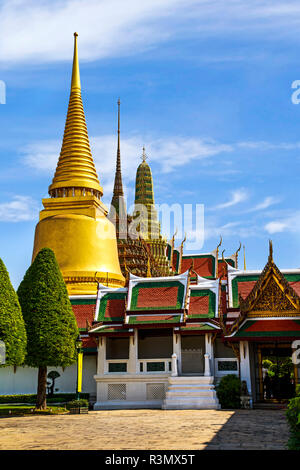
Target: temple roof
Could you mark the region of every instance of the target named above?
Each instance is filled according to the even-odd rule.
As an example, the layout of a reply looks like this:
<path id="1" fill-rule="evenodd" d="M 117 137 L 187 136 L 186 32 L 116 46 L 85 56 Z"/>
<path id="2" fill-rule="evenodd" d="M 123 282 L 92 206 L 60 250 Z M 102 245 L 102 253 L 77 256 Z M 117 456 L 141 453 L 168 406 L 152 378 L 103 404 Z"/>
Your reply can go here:
<path id="1" fill-rule="evenodd" d="M 300 278 L 300 270 L 296 270 L 280 271 L 274 262 L 272 244 L 270 241 L 270 249 L 268 261 L 264 268 L 260 273 L 234 270 L 231 268 L 228 276 L 229 286 L 229 306 L 239 307 L 240 313 L 237 319 L 231 323 L 229 335 L 231 336 L 240 337 L 245 334 L 250 337 L 253 333 L 254 337 L 259 336 L 257 328 L 262 328 L 261 335 L 269 331 L 267 335 L 272 336 L 270 332 L 279 327 L 283 321 L 282 325 L 296 326 L 295 334 L 297 337 L 297 323 L 289 323 L 284 317 L 290 317 L 300 321 L 300 298 L 297 292 L 299 288 Z M 252 323 L 248 323 L 249 328 L 244 326 L 246 320 L 258 320 L 260 321 L 255 328 Z M 268 323 L 269 320 L 275 321 L 274 328 L 272 323 Z M 291 333 L 292 329 L 283 331 Z M 260 323 L 264 320 L 265 323 Z"/>
<path id="2" fill-rule="evenodd" d="M 171 277 L 143 278 L 131 275 L 129 281 L 127 310 L 132 312 L 155 311 L 163 310 L 166 311 L 181 311 L 185 308 L 188 282 L 188 272 L 187 272 L 180 275 Z"/>
<path id="3" fill-rule="evenodd" d="M 300 337 L 300 320 L 294 319 L 257 319 L 255 320 L 245 320 L 237 331 L 228 337 L 232 340 L 256 340 L 268 339 L 272 340 L 277 339 L 292 339 Z"/>
<path id="4" fill-rule="evenodd" d="M 71 301 L 72 308 L 76 319 L 77 325 L 80 330 L 87 330 L 87 321 L 92 324 L 95 314 L 96 300 L 96 296 L 93 296 L 93 298 L 82 298 L 71 297 L 70 301 Z"/>
<path id="5" fill-rule="evenodd" d="M 239 303 L 239 298 L 246 299 L 255 286 L 261 275 L 262 271 L 252 270 L 243 271 L 229 268 L 228 271 L 228 283 L 229 305 L 230 308 L 238 308 L 240 304 Z M 283 276 L 290 286 L 295 292 L 296 294 L 300 295 L 300 269 L 288 269 L 286 270 L 282 270 L 280 271 Z"/>
<path id="6" fill-rule="evenodd" d="M 200 254 L 183 255 L 182 257 L 181 272 L 184 272 L 192 267 L 193 271 L 195 271 L 199 276 L 204 277 L 211 278 L 215 278 L 216 272 L 216 255 L 213 251 L 212 253 Z"/>
<path id="7" fill-rule="evenodd" d="M 204 283 L 206 282 L 201 281 L 196 285 L 191 285 L 189 291 L 189 298 L 188 311 L 187 320 L 196 320 L 202 318 L 214 318 L 218 316 L 219 300 L 219 282 L 217 279 L 216 281 Z"/>
<path id="8" fill-rule="evenodd" d="M 109 323 L 114 322 L 120 322 L 124 321 L 125 315 L 127 292 L 127 288 L 123 288 L 119 289 L 107 289 L 99 290 L 97 305 L 97 307 L 95 310 L 95 316 L 94 321 L 99 322 Z"/>

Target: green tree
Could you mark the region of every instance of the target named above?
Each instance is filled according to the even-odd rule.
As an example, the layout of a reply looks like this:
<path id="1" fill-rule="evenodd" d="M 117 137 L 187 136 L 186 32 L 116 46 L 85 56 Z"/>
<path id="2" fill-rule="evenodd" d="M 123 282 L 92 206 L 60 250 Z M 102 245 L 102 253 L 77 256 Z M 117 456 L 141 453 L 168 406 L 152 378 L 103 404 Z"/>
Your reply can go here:
<path id="1" fill-rule="evenodd" d="M 76 339 L 79 334 L 75 318 L 68 295 L 66 286 L 53 251 L 47 247 L 39 252 L 34 261 L 27 271 L 17 291 L 23 314 L 27 333 L 27 348 L 26 365 L 38 368 L 37 409 L 46 409 L 46 404 L 47 367 L 67 367 L 76 361 L 77 355 L 75 343 Z"/>
<path id="2" fill-rule="evenodd" d="M 0 258 L 0 340 L 4 342 L 6 356 L 4 366 L 14 365 L 13 366 L 21 365 L 24 361 L 26 353 L 26 332 L 18 297 L 10 281 L 9 275 L 3 262 Z"/>

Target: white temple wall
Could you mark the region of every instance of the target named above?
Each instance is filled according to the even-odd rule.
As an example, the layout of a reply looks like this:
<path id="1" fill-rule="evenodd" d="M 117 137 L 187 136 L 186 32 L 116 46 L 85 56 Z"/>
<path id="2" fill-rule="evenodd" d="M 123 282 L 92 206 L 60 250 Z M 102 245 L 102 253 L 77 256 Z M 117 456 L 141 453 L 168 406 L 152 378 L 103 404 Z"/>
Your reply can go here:
<path id="1" fill-rule="evenodd" d="M 37 368 L 23 367 L 19 366 L 14 374 L 14 367 L 0 367 L 0 395 L 31 394 L 35 394 L 37 390 L 38 370 Z M 74 364 L 63 371 L 61 367 L 57 368 L 51 367 L 46 368 L 48 373 L 53 370 L 57 370 L 60 375 L 59 378 L 55 380 L 55 389 L 58 388 L 57 393 L 76 393 L 77 369 L 77 365 Z M 96 355 L 84 356 L 83 363 L 83 381 L 82 392 L 89 393 L 95 396 L 96 392 L 96 385 L 93 377 L 96 372 Z"/>
<path id="2" fill-rule="evenodd" d="M 229 346 L 224 344 L 221 338 L 216 338 L 213 345 L 214 349 L 214 373 L 215 379 L 218 384 L 222 377 L 226 375 L 231 374 L 239 375 L 239 362 L 233 351 L 233 349 Z"/>
<path id="3" fill-rule="evenodd" d="M 145 374 L 144 376 L 120 375 L 113 377 L 95 377 L 97 382 L 97 402 L 94 407 L 95 410 L 99 409 L 128 408 L 161 408 L 164 399 L 166 395 L 166 391 L 168 386 L 168 375 L 163 373 Z"/>

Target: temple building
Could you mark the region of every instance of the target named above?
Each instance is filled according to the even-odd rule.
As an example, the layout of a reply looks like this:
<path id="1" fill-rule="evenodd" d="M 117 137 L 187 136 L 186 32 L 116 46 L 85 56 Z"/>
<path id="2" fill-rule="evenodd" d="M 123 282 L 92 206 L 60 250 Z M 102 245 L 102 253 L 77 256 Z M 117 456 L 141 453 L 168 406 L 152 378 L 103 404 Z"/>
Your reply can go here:
<path id="1" fill-rule="evenodd" d="M 70 299 L 83 342 L 83 391 L 88 392 L 96 410 L 117 408 L 220 409 L 215 387 L 221 378 L 229 374 L 234 374 L 247 384 L 251 406 L 284 401 L 295 393 L 295 387 L 299 382 L 299 365 L 295 359 L 295 352 L 300 342 L 300 269 L 279 269 L 274 262 L 272 242 L 269 242 L 269 255 L 264 270 L 246 270 L 245 254 L 243 270 L 238 265 L 238 254 L 242 245 L 230 256 L 224 257 L 224 250 L 220 253 L 221 241 L 211 253 L 184 254 L 184 240 L 175 248 L 175 234 L 169 242 L 162 236 L 155 205 L 152 174 L 143 148 L 142 161 L 137 168 L 134 213 L 128 215 L 124 196 L 121 167 L 120 121 L 120 100 L 118 106 L 117 158 L 113 194 L 109 213 L 101 201 L 102 191 L 91 154 L 82 103 L 77 48 L 76 32 L 70 99 L 62 147 L 53 181 L 49 188 L 49 198 L 44 200 L 39 222 L 36 228 L 33 257 L 46 245 L 54 250 L 68 288 Z M 35 393 L 37 370 L 19 366 L 16 371 L 9 367 L 0 369 L 0 394 Z M 76 385 L 76 365 L 64 369 L 58 368 L 60 375 L 56 382 L 59 392 L 74 392 Z"/>

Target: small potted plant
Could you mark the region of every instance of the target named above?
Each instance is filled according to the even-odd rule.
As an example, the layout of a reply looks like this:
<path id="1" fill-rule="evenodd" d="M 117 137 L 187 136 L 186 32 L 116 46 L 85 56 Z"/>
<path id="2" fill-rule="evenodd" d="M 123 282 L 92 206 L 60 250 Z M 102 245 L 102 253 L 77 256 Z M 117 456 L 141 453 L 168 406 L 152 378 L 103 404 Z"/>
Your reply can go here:
<path id="1" fill-rule="evenodd" d="M 79 399 L 77 400 L 73 400 L 67 403 L 66 407 L 70 412 L 70 414 L 84 414 L 88 413 L 88 408 L 89 404 L 88 400 L 84 399 Z"/>

